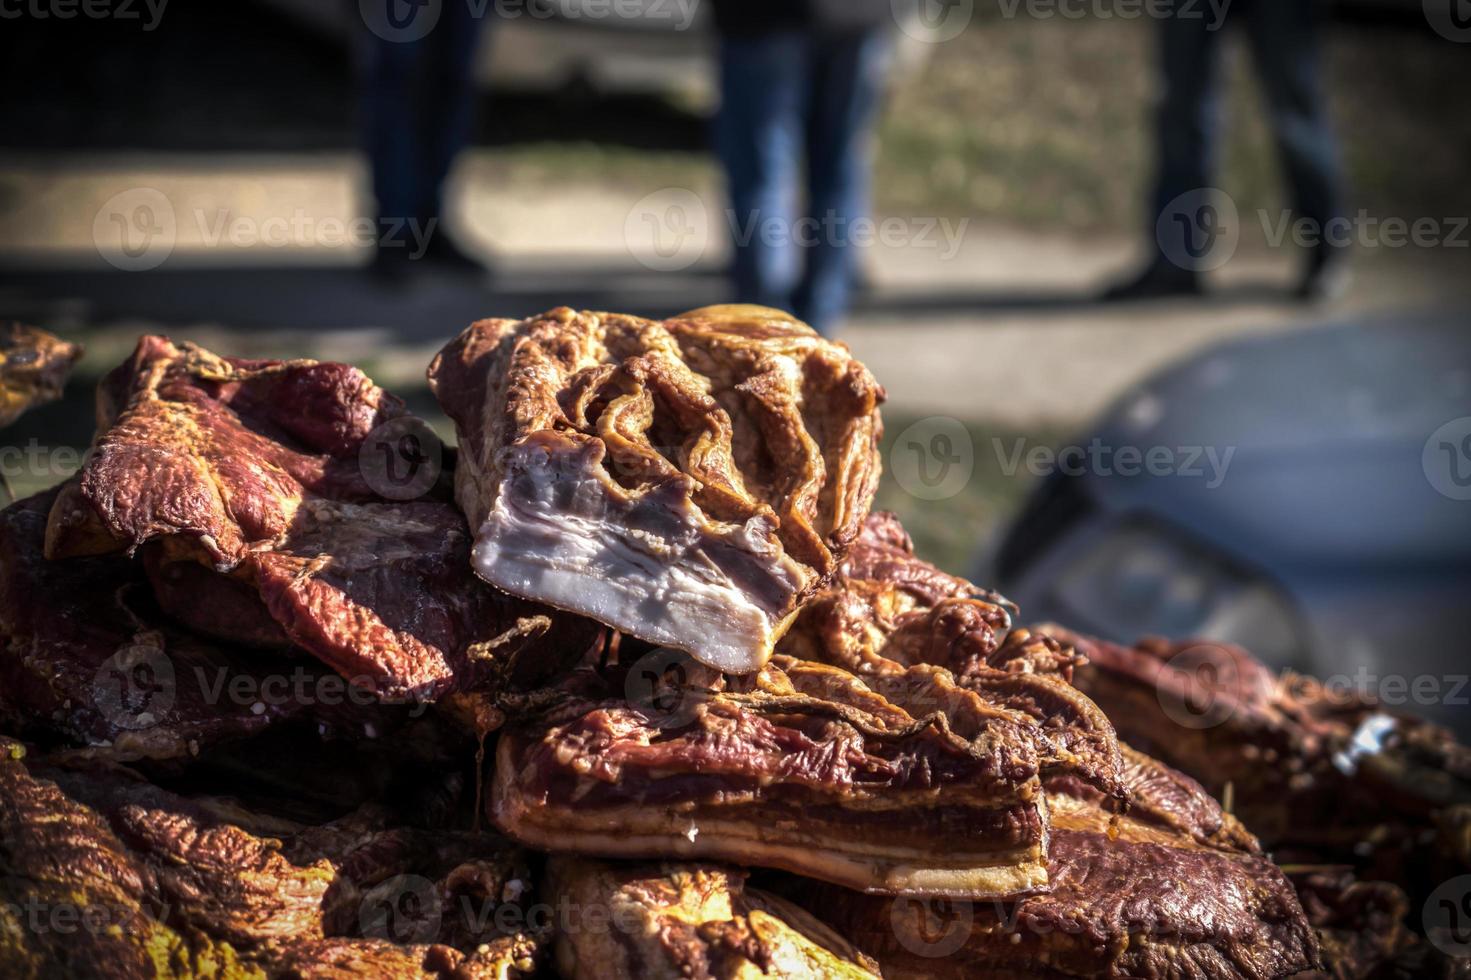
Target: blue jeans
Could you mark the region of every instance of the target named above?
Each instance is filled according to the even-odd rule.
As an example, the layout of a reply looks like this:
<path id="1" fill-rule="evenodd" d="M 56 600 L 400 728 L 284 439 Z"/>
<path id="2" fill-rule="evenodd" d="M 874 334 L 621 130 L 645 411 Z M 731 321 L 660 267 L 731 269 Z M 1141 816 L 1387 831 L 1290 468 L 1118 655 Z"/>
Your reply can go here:
<path id="1" fill-rule="evenodd" d="M 720 52 L 721 106 L 716 122 L 715 143 L 728 180 L 730 229 L 734 240 L 733 284 L 737 300 L 791 311 L 817 329 L 827 333 L 849 308 L 857 263 L 852 243 L 854 222 L 868 220 L 870 174 L 868 137 L 883 90 L 892 46 L 888 31 L 876 30 L 829 36 L 805 32 L 783 32 L 760 37 L 723 39 Z M 797 207 L 798 189 L 805 190 L 805 208 Z"/>
<path id="2" fill-rule="evenodd" d="M 384 39 L 367 30 L 362 30 L 361 109 L 365 144 L 379 219 L 413 219 L 423 223 L 442 216 L 442 187 L 454 159 L 469 139 L 473 122 L 476 91 L 472 70 L 481 19 L 473 15 L 474 5 L 460 0 L 442 3 L 438 22 L 421 38 L 405 41 Z M 407 0 L 379 0 L 389 5 Z"/>
<path id="3" fill-rule="evenodd" d="M 1228 8 L 1225 27 L 1234 24 L 1244 28 L 1268 106 L 1270 122 L 1284 166 L 1297 216 L 1314 221 L 1320 230 L 1341 213 L 1341 179 L 1338 150 L 1319 83 L 1318 14 L 1314 0 L 1235 0 Z M 1176 197 L 1211 185 L 1222 115 L 1218 64 L 1225 31 L 1215 22 L 1209 3 L 1192 4 L 1194 16 L 1171 15 L 1159 21 L 1164 91 L 1157 122 L 1159 164 L 1150 226 Z"/>

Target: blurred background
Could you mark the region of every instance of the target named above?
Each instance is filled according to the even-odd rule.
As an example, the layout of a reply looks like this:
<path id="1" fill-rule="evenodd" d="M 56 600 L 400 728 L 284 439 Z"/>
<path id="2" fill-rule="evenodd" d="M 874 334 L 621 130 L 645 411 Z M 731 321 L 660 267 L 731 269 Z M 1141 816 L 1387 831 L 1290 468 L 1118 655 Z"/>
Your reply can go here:
<path id="1" fill-rule="evenodd" d="M 1403 707 L 1463 719 L 1471 601 L 1471 119 L 1471 12 L 1462 0 L 906 0 L 723 4 L 694 0 L 271 0 L 185 5 L 159 0 L 8 0 L 0 5 L 0 318 L 30 321 L 88 347 L 65 401 L 37 410 L 0 435 L 0 465 L 20 495 L 74 470 L 92 434 L 91 385 L 151 330 L 234 354 L 351 360 L 443 426 L 422 378 L 429 357 L 472 318 L 527 315 L 560 304 L 658 316 L 734 298 L 788 304 L 852 347 L 889 389 L 882 506 L 900 512 L 922 555 L 1017 598 L 1027 622 L 1049 617 L 1126 642 L 1153 631 L 1244 642 L 1272 662 L 1385 690 L 1384 677 L 1432 677 L 1441 688 Z"/>

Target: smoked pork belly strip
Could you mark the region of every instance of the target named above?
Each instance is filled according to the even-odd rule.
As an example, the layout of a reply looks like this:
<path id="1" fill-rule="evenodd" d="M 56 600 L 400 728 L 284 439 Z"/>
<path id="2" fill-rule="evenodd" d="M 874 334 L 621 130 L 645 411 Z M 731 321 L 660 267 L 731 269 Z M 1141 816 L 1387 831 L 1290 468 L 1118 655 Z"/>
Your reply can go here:
<path id="1" fill-rule="evenodd" d="M 1262 855 L 1254 839 L 1191 779 L 1131 750 L 1124 778 L 1138 806 L 1123 817 L 1106 811 L 1090 788 L 1075 796 L 1068 784 L 1049 784 L 1047 794 L 1051 823 L 1048 892 L 1010 901 L 940 903 L 866 896 L 824 885 L 798 889 L 800 900 L 880 962 L 885 977 L 948 980 L 978 976 L 1017 980 L 1037 978 L 1110 978 L 1140 980 L 1271 980 L 1310 968 L 1317 962 L 1318 941 L 1285 874 Z"/>
<path id="2" fill-rule="evenodd" d="M 504 591 L 592 618 L 643 640 L 687 652 L 707 665 L 735 674 L 756 670 L 765 662 L 799 606 L 835 569 L 867 514 L 878 483 L 881 388 L 850 352 L 783 313 L 759 307 L 710 307 L 660 322 L 624 315 L 556 309 L 523 321 L 492 319 L 475 322 L 441 352 L 430 367 L 429 381 L 460 438 L 455 493 L 474 530 L 476 573 Z"/>
<path id="3" fill-rule="evenodd" d="M 582 670 L 566 681 L 564 699 L 538 720 L 513 726 L 500 736 L 490 816 L 503 831 L 531 847 L 611 857 L 702 859 L 784 869 L 861 890 L 891 894 L 981 897 L 1018 894 L 1044 888 L 1047 822 L 1030 719 L 1023 714 L 980 705 L 955 727 L 941 710 L 917 718 L 835 668 L 778 657 L 757 674 L 700 689 L 692 706 L 672 719 L 621 698 L 622 686 Z"/>

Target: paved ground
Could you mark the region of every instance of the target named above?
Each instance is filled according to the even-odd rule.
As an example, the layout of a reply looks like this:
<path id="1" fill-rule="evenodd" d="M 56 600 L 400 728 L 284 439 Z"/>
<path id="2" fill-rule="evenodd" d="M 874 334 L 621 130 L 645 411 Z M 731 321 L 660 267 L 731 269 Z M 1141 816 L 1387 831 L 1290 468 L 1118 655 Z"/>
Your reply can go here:
<path id="1" fill-rule="evenodd" d="M 483 278 L 438 274 L 395 289 L 372 282 L 360 270 L 368 252 L 336 240 L 353 217 L 360 167 L 349 154 L 292 158 L 155 156 L 96 166 L 37 156 L 0 163 L 0 271 L 0 313 L 49 323 L 89 342 L 94 369 L 117 359 L 139 331 L 160 329 L 240 352 L 316 354 L 362 362 L 390 385 L 414 385 L 430 353 L 450 334 L 478 315 L 525 315 L 558 303 L 659 315 L 722 300 L 725 252 L 721 206 L 715 187 L 614 189 L 594 182 L 506 186 L 482 161 L 471 157 L 461 172 L 457 222 L 464 237 L 492 259 L 493 273 Z M 941 413 L 1013 426 L 1078 426 L 1135 381 L 1162 364 L 1223 338 L 1338 318 L 1394 315 L 1430 308 L 1471 309 L 1466 249 L 1362 249 L 1355 257 L 1356 279 L 1347 296 L 1327 307 L 1308 307 L 1279 298 L 1291 266 L 1291 253 L 1243 250 L 1217 276 L 1218 292 L 1207 301 L 1118 306 L 1092 303 L 1098 285 L 1133 261 L 1134 243 L 1125 238 L 1082 240 L 975 222 L 932 226 L 910 220 L 902 243 L 876 244 L 866 251 L 874 286 L 840 334 L 888 385 L 894 407 L 907 414 Z M 161 199 L 173 213 L 171 250 L 155 270 L 121 271 L 104 262 L 95 243 L 120 234 L 111 217 Z M 668 220 L 672 201 L 682 238 L 663 238 L 659 254 L 649 221 Z"/>

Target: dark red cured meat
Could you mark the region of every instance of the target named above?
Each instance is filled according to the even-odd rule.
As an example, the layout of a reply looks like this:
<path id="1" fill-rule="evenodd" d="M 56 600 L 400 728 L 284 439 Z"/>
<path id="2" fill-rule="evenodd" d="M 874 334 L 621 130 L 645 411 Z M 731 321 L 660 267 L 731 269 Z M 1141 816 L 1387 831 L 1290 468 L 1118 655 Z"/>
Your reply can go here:
<path id="1" fill-rule="evenodd" d="M 126 550 L 154 541 L 162 553 L 149 558 L 167 607 L 177 610 L 197 598 L 220 604 L 219 611 L 182 610 L 182 620 L 214 636 L 234 636 L 240 591 L 219 583 L 187 583 L 183 563 L 199 564 L 201 578 L 218 571 L 255 594 L 286 639 L 328 664 L 353 683 L 389 700 L 430 699 L 475 686 L 477 647 L 502 637 L 541 638 L 550 646 L 566 633 L 585 646 L 590 626 L 502 594 L 478 581 L 470 568 L 468 531 L 441 475 L 429 471 L 417 499 L 388 499 L 395 489 L 369 477 L 377 452 L 392 448 L 403 433 L 385 424 L 413 432 L 427 468 L 444 452 L 427 429 L 357 369 L 337 363 L 232 360 L 158 337 L 144 337 L 130 360 L 110 374 L 99 387 L 100 437 L 78 483 L 58 499 L 48 528 L 47 553 L 54 557 Z M 247 639 L 268 645 L 272 634 L 258 615 L 243 617 Z"/>
<path id="2" fill-rule="evenodd" d="M 120 555 L 47 560 L 40 550 L 48 513 L 60 489 L 53 489 L 0 510 L 0 714 L 14 730 L 42 733 L 125 757 L 185 758 L 212 744 L 256 734 L 295 718 L 342 732 L 384 731 L 394 716 L 375 704 L 354 703 L 340 682 L 330 697 L 322 678 L 332 676 L 309 661 L 293 661 L 203 639 L 171 623 L 154 606 L 140 565 Z M 318 694 L 311 702 L 290 695 L 298 683 Z"/>

